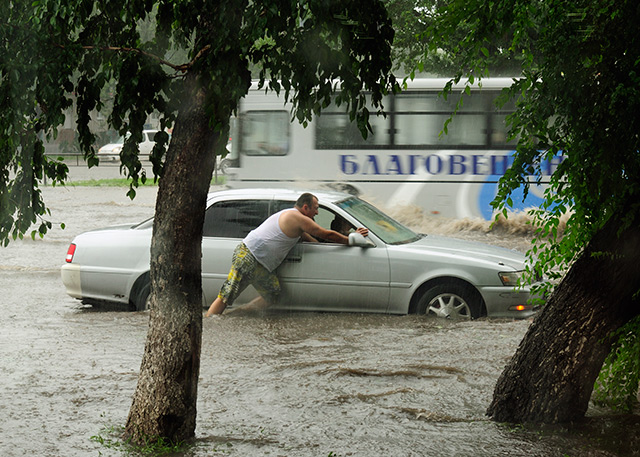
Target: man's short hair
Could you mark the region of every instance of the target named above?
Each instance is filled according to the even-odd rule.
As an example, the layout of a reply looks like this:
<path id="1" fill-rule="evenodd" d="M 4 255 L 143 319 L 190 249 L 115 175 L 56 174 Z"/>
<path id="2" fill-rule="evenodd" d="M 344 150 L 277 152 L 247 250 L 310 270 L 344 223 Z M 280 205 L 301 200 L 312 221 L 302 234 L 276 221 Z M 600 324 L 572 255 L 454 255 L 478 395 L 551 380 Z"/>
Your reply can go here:
<path id="1" fill-rule="evenodd" d="M 306 192 L 308 193 L 303 193 L 298 199 L 296 202 L 295 206 L 301 208 L 306 204 L 311 207 L 313 204 L 314 199 L 318 200 L 317 199 L 313 194 Z"/>

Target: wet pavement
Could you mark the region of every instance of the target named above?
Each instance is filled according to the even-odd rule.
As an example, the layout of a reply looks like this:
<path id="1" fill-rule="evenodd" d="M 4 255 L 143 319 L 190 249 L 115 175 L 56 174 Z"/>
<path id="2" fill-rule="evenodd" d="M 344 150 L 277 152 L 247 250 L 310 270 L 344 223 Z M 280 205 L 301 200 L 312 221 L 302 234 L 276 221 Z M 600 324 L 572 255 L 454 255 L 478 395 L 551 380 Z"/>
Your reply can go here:
<path id="1" fill-rule="evenodd" d="M 205 319 L 195 447 L 179 455 L 192 456 L 613 456 L 640 455 L 640 421 L 638 416 L 615 415 L 592 407 L 584 425 L 536 428 L 493 423 L 484 416 L 497 379 L 531 322 L 483 319 L 471 322 L 454 322 L 417 316 L 299 313 L 276 313 L 263 308 L 236 307 L 221 318 Z M 148 323 L 148 313 L 84 306 L 66 295 L 58 274 L 70 240 L 79 232 L 118 223 L 140 221 L 153 215 L 155 188 L 142 188 L 133 202 L 125 196 L 125 188 L 46 188 L 42 191 L 51 209 L 53 223 L 66 222 L 66 230 L 55 228 L 42 240 L 21 239 L 0 250 L 0 403 L 3 418 L 0 422 L 0 456 L 115 456 L 123 454 L 92 441 L 91 436 L 109 437 L 109 429 L 117 430 L 125 423 L 137 379 Z M 474 222 L 465 226 L 430 221 L 427 230 L 523 249 L 529 244 L 526 234 L 487 234 Z"/>

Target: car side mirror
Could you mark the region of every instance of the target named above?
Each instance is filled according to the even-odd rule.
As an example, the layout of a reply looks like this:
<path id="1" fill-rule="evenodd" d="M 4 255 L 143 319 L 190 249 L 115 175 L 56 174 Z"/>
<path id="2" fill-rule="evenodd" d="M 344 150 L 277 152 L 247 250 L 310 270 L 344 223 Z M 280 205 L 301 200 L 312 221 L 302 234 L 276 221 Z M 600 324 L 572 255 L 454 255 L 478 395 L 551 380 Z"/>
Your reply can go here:
<path id="1" fill-rule="evenodd" d="M 361 234 L 357 232 L 351 232 L 348 237 L 348 246 L 371 247 L 375 247 L 375 243 L 367 237 L 366 237 Z"/>

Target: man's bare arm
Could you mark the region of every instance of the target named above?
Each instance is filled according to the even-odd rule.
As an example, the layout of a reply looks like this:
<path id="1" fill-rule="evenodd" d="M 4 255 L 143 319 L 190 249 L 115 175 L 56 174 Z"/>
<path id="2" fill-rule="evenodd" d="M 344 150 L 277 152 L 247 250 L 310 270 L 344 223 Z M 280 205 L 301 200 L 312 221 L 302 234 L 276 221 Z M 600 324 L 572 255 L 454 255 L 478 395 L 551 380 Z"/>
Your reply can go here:
<path id="1" fill-rule="evenodd" d="M 315 242 L 319 238 L 333 242 L 348 245 L 348 237 L 332 230 L 325 229 L 319 225 L 312 219 L 298 212 L 291 211 L 284 214 L 280 217 L 280 226 L 284 233 L 289 236 L 301 236 L 303 240 Z M 368 232 L 367 228 L 358 228 L 357 232 L 362 234 L 363 236 L 367 236 Z"/>
<path id="2" fill-rule="evenodd" d="M 301 236 L 302 240 L 308 242 L 317 242 L 319 241 L 307 233 L 305 232 L 303 232 Z"/>
<path id="3" fill-rule="evenodd" d="M 348 237 L 345 236 L 335 231 L 325 229 L 308 217 L 303 216 L 302 218 L 297 218 L 297 222 L 299 223 L 299 228 L 305 233 L 316 239 L 319 238 L 333 242 L 343 244 L 348 244 Z"/>
<path id="4" fill-rule="evenodd" d="M 302 225 L 301 227 L 304 232 L 316 238 L 321 238 L 333 242 L 347 245 L 349 241 L 348 237 L 336 231 L 325 229 L 312 220 L 307 217 L 307 221 L 302 221 Z M 368 236 L 368 229 L 361 227 L 355 230 L 364 236 Z"/>

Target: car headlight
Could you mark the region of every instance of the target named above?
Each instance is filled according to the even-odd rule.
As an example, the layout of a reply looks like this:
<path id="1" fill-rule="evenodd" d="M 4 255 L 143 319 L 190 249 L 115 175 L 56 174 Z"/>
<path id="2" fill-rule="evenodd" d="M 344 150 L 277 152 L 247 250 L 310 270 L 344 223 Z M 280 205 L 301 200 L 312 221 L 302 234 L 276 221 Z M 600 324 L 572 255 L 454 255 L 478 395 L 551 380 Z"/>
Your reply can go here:
<path id="1" fill-rule="evenodd" d="M 501 281 L 505 286 L 512 286 L 514 287 L 518 285 L 518 282 L 522 275 L 523 271 L 512 271 L 510 272 L 499 272 L 498 274 Z"/>

